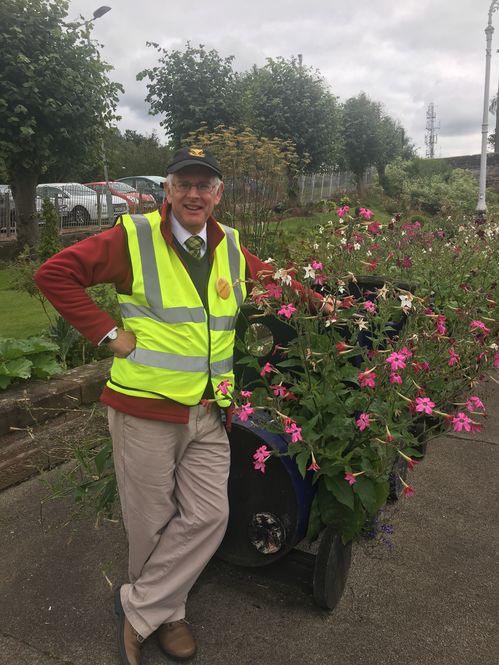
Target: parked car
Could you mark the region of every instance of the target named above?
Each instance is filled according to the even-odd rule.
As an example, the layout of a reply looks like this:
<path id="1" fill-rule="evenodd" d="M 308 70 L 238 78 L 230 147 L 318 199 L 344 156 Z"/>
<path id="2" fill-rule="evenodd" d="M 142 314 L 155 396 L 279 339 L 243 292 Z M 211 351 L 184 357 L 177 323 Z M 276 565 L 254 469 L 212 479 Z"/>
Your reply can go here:
<path id="1" fill-rule="evenodd" d="M 149 212 L 156 209 L 157 205 L 155 198 L 151 194 L 145 193 L 141 193 L 125 182 L 111 181 L 107 182 L 102 181 L 96 182 L 85 183 L 86 186 L 99 193 L 105 197 L 107 186 L 112 195 L 121 198 L 127 202 L 131 214 Z"/>
<path id="2" fill-rule="evenodd" d="M 165 193 L 163 188 L 163 184 L 166 178 L 161 176 L 132 176 L 120 178 L 116 182 L 123 182 L 129 185 L 139 192 L 142 193 L 146 193 L 152 195 L 155 199 L 158 205 L 162 204 L 165 198 Z"/>
<path id="3" fill-rule="evenodd" d="M 116 196 L 112 196 L 113 211 L 111 220 L 109 220 L 106 197 L 97 195 L 95 191 L 80 183 L 43 183 L 36 187 L 37 197 L 48 198 L 53 201 L 64 221 L 79 225 L 83 225 L 98 221 L 100 216 L 101 221 L 113 221 L 121 214 L 128 213 L 129 209 L 128 205 L 123 199 Z"/>

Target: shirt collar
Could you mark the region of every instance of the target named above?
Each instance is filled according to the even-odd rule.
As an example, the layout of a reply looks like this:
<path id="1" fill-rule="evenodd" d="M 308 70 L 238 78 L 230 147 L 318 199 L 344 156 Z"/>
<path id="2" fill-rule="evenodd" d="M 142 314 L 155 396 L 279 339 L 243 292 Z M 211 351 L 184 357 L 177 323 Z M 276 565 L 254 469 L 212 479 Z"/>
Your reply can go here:
<path id="1" fill-rule="evenodd" d="M 193 235 L 199 236 L 204 242 L 203 250 L 205 251 L 207 246 L 207 228 L 206 223 L 202 230 L 197 233 L 193 234 L 186 230 L 180 223 L 176 218 L 172 211 L 170 211 L 171 229 L 174 236 L 181 246 L 185 247 L 184 242 Z"/>

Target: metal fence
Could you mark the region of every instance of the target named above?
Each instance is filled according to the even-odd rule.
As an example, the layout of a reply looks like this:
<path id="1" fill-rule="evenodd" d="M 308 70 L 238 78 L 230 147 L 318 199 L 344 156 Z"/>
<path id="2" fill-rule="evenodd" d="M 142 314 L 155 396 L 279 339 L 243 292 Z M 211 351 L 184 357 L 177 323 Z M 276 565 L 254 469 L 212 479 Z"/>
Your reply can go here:
<path id="1" fill-rule="evenodd" d="M 128 212 L 130 205 L 123 199 L 113 196 L 111 202 L 112 211 L 108 214 L 108 204 L 106 200 L 106 195 L 99 192 L 91 192 L 79 190 L 77 186 L 60 191 L 50 186 L 39 185 L 34 206 L 41 226 L 44 222 L 41 216 L 44 199 L 48 199 L 54 206 L 58 217 L 58 222 L 61 232 L 68 231 L 83 227 L 96 228 L 98 229 L 112 225 L 119 215 Z M 10 189 L 5 186 L 0 186 L 0 239 L 16 238 L 16 208 Z"/>
<path id="2" fill-rule="evenodd" d="M 353 173 L 349 171 L 333 171 L 335 172 L 308 174 L 299 176 L 299 199 L 303 204 L 312 202 L 312 204 L 324 199 L 331 199 L 340 194 L 346 194 L 356 190 L 357 185 L 355 177 Z M 364 177 L 364 186 L 368 186 L 374 183 L 375 169 L 368 169 Z"/>

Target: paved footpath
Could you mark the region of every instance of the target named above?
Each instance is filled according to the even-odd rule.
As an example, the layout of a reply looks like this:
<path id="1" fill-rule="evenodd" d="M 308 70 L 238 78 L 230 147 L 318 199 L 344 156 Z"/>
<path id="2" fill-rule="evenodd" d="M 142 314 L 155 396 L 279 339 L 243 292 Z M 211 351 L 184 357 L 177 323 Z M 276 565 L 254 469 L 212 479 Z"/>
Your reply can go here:
<path id="1" fill-rule="evenodd" d="M 235 568 L 214 558 L 196 584 L 188 604 L 189 617 L 200 644 L 196 665 L 401 665 L 497 665 L 499 650 L 499 568 L 498 564 L 499 484 L 499 385 L 489 381 L 478 390 L 491 412 L 483 432 L 475 436 L 445 435 L 429 443 L 428 455 L 410 476 L 417 493 L 387 509 L 386 516 L 393 525 L 393 547 L 355 545 L 345 594 L 333 614 L 315 607 L 307 582 L 300 578 L 286 584 L 268 571 Z M 47 504 L 40 521 L 40 501 L 46 492 L 39 480 L 33 479 L 0 493 L 0 665 L 117 665 L 111 584 L 118 585 L 126 578 L 126 543 L 121 525 L 108 523 L 96 531 L 91 521 L 67 522 L 71 509 L 70 501 Z M 167 663 L 152 639 L 145 644 L 143 665 Z"/>

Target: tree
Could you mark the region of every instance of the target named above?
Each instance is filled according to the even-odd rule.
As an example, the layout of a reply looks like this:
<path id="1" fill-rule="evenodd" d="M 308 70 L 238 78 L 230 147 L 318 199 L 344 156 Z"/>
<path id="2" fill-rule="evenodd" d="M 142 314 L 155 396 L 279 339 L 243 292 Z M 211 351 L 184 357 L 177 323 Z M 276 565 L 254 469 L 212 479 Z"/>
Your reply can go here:
<path id="1" fill-rule="evenodd" d="M 243 102 L 246 124 L 263 136 L 292 141 L 300 158 L 308 163 L 309 170 L 316 170 L 326 167 L 336 167 L 341 151 L 340 126 L 340 115 L 337 99 L 330 91 L 320 72 L 312 68 L 304 66 L 300 57 L 287 60 L 281 57 L 274 59 L 268 57 L 266 66 L 259 68 L 255 67 L 242 78 Z"/>
<path id="2" fill-rule="evenodd" d="M 38 238 L 38 226 L 35 214 L 35 189 L 40 175 L 52 165 L 58 163 L 61 167 L 80 160 L 99 143 L 103 128 L 113 120 L 120 86 L 109 81 L 107 73 L 112 68 L 100 59 L 97 46 L 90 38 L 91 26 L 88 22 L 82 26 L 65 24 L 68 7 L 68 0 L 2 0 L 0 7 L 0 156 L 4 160 L 16 205 L 18 245 L 36 246 Z"/>
<path id="3" fill-rule="evenodd" d="M 216 50 L 207 51 L 202 44 L 196 49 L 188 41 L 185 50 L 167 50 L 154 43 L 147 43 L 160 53 L 159 66 L 144 70 L 137 75 L 137 80 L 149 79 L 146 101 L 150 103 L 152 115 L 164 114 L 164 118 L 160 123 L 172 138 L 175 148 L 179 147 L 183 138 L 203 125 L 210 131 L 222 124 L 229 126 L 240 123 L 240 115 L 237 91 L 237 78 L 232 68 L 233 56 L 222 58 Z"/>
<path id="4" fill-rule="evenodd" d="M 383 112 L 382 104 L 372 101 L 362 92 L 356 97 L 349 98 L 345 103 L 343 109 L 343 132 L 346 164 L 355 175 L 359 194 L 362 195 L 364 177 L 367 169 L 371 166 L 376 166 L 381 184 L 383 185 L 386 166 L 399 156 L 411 157 L 413 150 L 401 126 Z"/>

